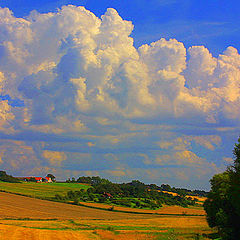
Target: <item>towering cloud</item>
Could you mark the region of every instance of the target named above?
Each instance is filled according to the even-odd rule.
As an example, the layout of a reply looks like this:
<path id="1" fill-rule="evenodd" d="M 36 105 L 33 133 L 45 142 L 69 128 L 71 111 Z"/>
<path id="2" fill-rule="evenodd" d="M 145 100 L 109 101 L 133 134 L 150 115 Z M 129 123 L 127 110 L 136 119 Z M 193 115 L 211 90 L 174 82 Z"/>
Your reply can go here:
<path id="1" fill-rule="evenodd" d="M 27 18 L 16 18 L 8 8 L 0 8 L 0 86 L 1 96 L 9 95 L 11 99 L 18 99 L 24 101 L 24 106 L 13 107 L 7 100 L 0 101 L 0 131 L 7 134 L 40 133 L 52 133 L 56 140 L 57 136 L 74 137 L 84 137 L 87 149 L 91 147 L 87 143 L 92 142 L 91 148 L 96 148 L 95 139 L 103 149 L 108 147 L 99 138 L 100 134 L 105 139 L 119 139 L 114 143 L 121 144 L 122 135 L 136 131 L 144 131 L 149 136 L 154 126 L 168 122 L 169 128 L 177 125 L 181 126 L 186 123 L 196 127 L 207 126 L 226 126 L 229 122 L 239 127 L 240 107 L 240 56 L 235 48 L 229 47 L 223 54 L 216 58 L 204 46 L 196 46 L 186 49 L 183 44 L 174 39 L 168 40 L 164 39 L 135 48 L 132 36 L 133 24 L 129 21 L 124 21 L 114 9 L 108 9 L 100 19 L 83 7 L 70 6 L 64 6 L 55 13 L 40 14 L 34 10 Z M 67 163 L 68 159 L 62 151 L 41 148 L 43 152 L 37 155 L 44 165 L 48 165 L 47 158 L 51 165 L 62 165 L 56 161 Z M 176 162 L 186 164 L 181 159 L 198 164 L 199 158 L 196 154 L 187 149 L 173 153 Z M 211 150 L 215 147 L 195 138 L 191 138 Z M 160 157 L 156 157 L 158 164 L 162 161 Z M 122 169 L 127 167 L 120 164 L 118 168 Z M 171 156 L 162 162 L 171 161 Z M 147 127 L 143 125 L 136 123 L 146 123 Z M 135 146 L 138 146 L 136 138 Z"/>

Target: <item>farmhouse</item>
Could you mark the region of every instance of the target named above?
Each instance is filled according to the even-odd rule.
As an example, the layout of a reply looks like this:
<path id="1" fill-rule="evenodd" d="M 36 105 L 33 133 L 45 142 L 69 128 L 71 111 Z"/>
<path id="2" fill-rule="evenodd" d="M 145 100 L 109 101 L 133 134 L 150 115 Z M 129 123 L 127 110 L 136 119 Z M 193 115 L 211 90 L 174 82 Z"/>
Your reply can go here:
<path id="1" fill-rule="evenodd" d="M 103 197 L 108 198 L 113 198 L 113 197 L 110 193 L 104 192 L 103 195 Z"/>
<path id="2" fill-rule="evenodd" d="M 26 182 L 30 181 L 37 182 L 37 183 L 46 182 L 50 183 L 53 182 L 51 178 L 49 177 L 44 177 L 46 178 L 42 177 L 36 177 L 33 176 L 29 177 L 15 177 L 18 179 L 24 181 L 28 181 Z"/>
<path id="3" fill-rule="evenodd" d="M 46 179 L 48 183 L 52 183 L 53 182 L 51 178 L 49 177 L 45 177 L 45 179 Z"/>

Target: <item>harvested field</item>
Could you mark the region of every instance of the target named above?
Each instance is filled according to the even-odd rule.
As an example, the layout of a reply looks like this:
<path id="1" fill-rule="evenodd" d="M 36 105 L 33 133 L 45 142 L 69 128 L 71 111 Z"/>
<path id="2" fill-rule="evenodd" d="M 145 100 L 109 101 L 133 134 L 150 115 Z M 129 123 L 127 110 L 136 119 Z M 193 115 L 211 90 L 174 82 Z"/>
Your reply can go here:
<path id="1" fill-rule="evenodd" d="M 208 227 L 205 216 L 178 216 L 174 215 L 170 216 L 163 216 L 151 214 L 142 214 L 122 213 L 96 209 L 42 200 L 12 194 L 0 192 L 1 205 L 0 206 L 0 239 L 3 240 L 47 240 L 51 239 L 66 240 L 78 239 L 85 240 L 91 239 L 102 240 L 153 240 L 174 239 L 178 240 L 187 239 L 195 239 L 199 234 L 203 237 L 200 239 L 210 239 L 206 236 L 213 231 Z M 177 211 L 182 211 L 176 208 L 166 209 L 167 212 L 172 211 L 173 215 Z"/>
<path id="2" fill-rule="evenodd" d="M 170 214 L 195 215 L 204 215 L 206 214 L 203 208 L 201 207 L 190 207 L 186 208 L 179 206 L 168 206 L 166 205 L 161 208 L 156 210 L 151 210 L 132 208 L 118 206 L 114 206 L 114 208 L 115 210 L 132 212 L 141 213 L 147 213 L 154 214 L 152 213 L 163 214 Z M 100 203 L 95 203 L 81 202 L 82 205 L 99 208 L 108 209 L 113 205 L 109 205 Z"/>
<path id="3" fill-rule="evenodd" d="M 0 239 L 7 240 L 24 239 L 24 235 L 28 239 L 62 239 L 85 239 L 118 240 L 125 239 L 129 240 L 166 239 L 193 239 L 198 234 L 206 235 L 212 232 L 207 226 L 206 221 L 203 217 L 172 217 L 163 217 L 143 219 L 135 219 L 103 220 L 47 220 L 38 220 L 34 221 L 30 220 L 0 220 Z M 203 239 L 209 239 L 204 237 Z"/>
<path id="4" fill-rule="evenodd" d="M 62 231 L 54 230 L 50 230 L 34 229 L 15 226 L 3 225 L 1 223 L 0 228 L 0 239 L 5 240 L 57 240 L 71 240 L 77 240 L 82 239 L 80 240 L 99 239 L 95 235 L 90 232 Z"/>
<path id="5" fill-rule="evenodd" d="M 159 228 L 159 227 L 163 229 L 174 228 L 184 228 L 182 229 L 188 228 L 192 228 L 207 227 L 207 223 L 205 217 L 199 216 L 161 216 L 157 218 L 150 218 L 144 219 L 144 223 L 141 219 L 134 219 L 136 220 L 129 219 L 123 220 L 125 221 L 119 220 L 106 221 L 104 222 L 116 226 L 120 225 L 135 226 L 141 226 L 155 228 Z M 98 224 L 101 224 L 101 221 L 97 220 L 93 221 Z M 87 221 L 85 222 L 89 222 L 91 221 Z"/>
<path id="6" fill-rule="evenodd" d="M 54 218 L 59 219 L 115 219 L 142 218 L 146 218 L 147 215 L 136 214 L 122 213 L 114 213 L 107 211 L 78 206 L 67 204 L 48 201 L 21 196 L 2 192 L 0 192 L 1 205 L 0 208 L 0 218 L 41 218 L 50 219 Z"/>

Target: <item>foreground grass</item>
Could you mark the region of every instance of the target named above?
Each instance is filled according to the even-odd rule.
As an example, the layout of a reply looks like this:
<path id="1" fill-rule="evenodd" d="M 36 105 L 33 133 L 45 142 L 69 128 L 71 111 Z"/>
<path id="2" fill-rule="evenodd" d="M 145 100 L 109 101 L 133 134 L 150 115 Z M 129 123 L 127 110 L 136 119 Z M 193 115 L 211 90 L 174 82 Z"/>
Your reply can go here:
<path id="1" fill-rule="evenodd" d="M 121 220 L 121 221 L 95 220 L 67 220 L 63 221 L 55 220 L 46 221 L 42 220 L 30 220 L 32 219 L 24 220 L 0 220 L 0 224 L 2 225 L 19 227 L 29 229 L 32 231 L 37 230 L 58 231 L 60 236 L 62 231 L 75 232 L 84 232 L 89 234 L 89 239 L 92 239 L 92 235 L 97 237 L 93 239 L 106 240 L 117 240 L 126 239 L 131 240 L 135 239 L 144 240 L 149 239 L 160 240 L 169 239 L 167 240 L 197 239 L 205 240 L 210 239 L 215 239 L 216 235 L 209 227 L 203 225 L 197 226 L 188 226 L 186 229 L 185 221 L 178 222 L 177 226 L 169 225 L 162 225 L 161 223 L 162 219 L 164 222 L 169 219 L 165 218 L 157 220 L 155 219 L 149 219 L 144 222 L 142 221 L 126 220 L 128 221 Z M 151 226 L 154 220 L 155 226 Z M 177 221 L 180 219 L 176 219 L 176 223 Z M 103 224 L 98 224 L 101 222 Z"/>
<path id="2" fill-rule="evenodd" d="M 20 194 L 33 197 L 42 198 L 46 198 L 46 199 L 54 197 L 56 194 L 60 194 L 65 195 L 69 190 L 76 191 L 82 189 L 87 189 L 90 187 L 89 186 L 81 184 L 71 183 L 37 183 L 31 182 L 13 183 L 1 182 L 0 180 L 0 191 L 5 191 L 11 193 Z"/>

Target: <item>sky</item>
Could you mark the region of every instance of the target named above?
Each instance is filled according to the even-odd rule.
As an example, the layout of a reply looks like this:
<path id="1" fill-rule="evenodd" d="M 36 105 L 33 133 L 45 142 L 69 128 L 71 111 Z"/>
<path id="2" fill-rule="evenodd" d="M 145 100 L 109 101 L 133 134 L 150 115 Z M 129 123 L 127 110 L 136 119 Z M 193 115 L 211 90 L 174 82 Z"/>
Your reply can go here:
<path id="1" fill-rule="evenodd" d="M 232 150 L 240 132 L 240 39 L 239 14 L 240 4 L 234 1 L 157 0 L 109 1 L 87 1 L 53 1 L 7 0 L 0 3 L 0 168 L 15 176 L 43 176 L 51 172 L 61 181 L 69 177 L 98 175 L 116 182 L 125 182 L 137 179 L 146 183 L 167 183 L 173 186 L 209 190 L 209 180 L 214 174 L 224 171 L 232 162 Z"/>

